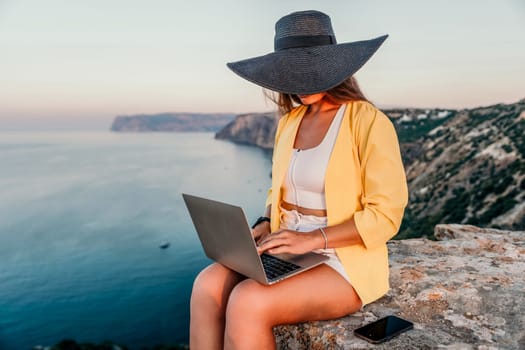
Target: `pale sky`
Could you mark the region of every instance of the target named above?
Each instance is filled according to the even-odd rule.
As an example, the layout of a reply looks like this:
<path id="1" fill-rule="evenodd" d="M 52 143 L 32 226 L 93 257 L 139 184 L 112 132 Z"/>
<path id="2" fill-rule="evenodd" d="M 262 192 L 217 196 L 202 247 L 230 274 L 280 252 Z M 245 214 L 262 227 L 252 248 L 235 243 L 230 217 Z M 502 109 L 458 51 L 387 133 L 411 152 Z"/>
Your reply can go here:
<path id="1" fill-rule="evenodd" d="M 379 106 L 406 106 L 430 108 L 468 108 L 497 103 L 511 103 L 525 97 L 525 0 L 354 0 L 348 1 L 268 0 L 264 1 L 202 0 L 0 0 L 0 130 L 28 126 L 44 127 L 61 125 L 108 128 L 115 115 L 167 112 L 222 112 L 245 113 L 271 110 L 273 106 L 264 100 L 261 88 L 240 78 L 226 67 L 225 63 L 273 52 L 274 24 L 280 17 L 294 11 L 312 9 L 323 11 L 331 17 L 338 43 L 369 39 L 385 34 L 390 36 L 377 52 L 356 75 L 365 94 Z"/>

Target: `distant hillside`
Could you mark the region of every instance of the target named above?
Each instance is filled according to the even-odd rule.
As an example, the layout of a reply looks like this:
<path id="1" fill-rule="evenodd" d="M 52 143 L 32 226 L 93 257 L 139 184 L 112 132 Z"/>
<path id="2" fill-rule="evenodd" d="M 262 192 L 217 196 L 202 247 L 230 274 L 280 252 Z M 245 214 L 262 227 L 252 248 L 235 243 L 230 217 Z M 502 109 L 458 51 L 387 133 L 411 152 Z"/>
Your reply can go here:
<path id="1" fill-rule="evenodd" d="M 213 114 L 191 113 L 162 113 L 148 115 L 144 114 L 127 116 L 117 116 L 112 123 L 110 130 L 117 132 L 177 132 L 200 131 L 208 131 L 215 132 L 221 129 L 232 120 L 236 116 L 233 114 Z"/>
<path id="2" fill-rule="evenodd" d="M 391 118 L 398 134 L 409 187 L 410 199 L 398 238 L 405 238 L 426 235 L 431 236 L 435 225 L 439 223 L 459 223 L 515 230 L 525 230 L 525 99 L 513 104 L 499 104 L 491 106 L 462 110 L 398 108 L 394 109 L 383 109 L 384 113 Z M 269 148 L 273 146 L 274 131 L 277 117 L 270 114 L 240 116 L 218 133 L 216 137 L 227 138 L 233 141 Z"/>
<path id="3" fill-rule="evenodd" d="M 419 130 L 422 126 L 417 126 L 418 120 L 406 121 L 397 118 L 396 123 L 405 157 L 405 165 L 410 192 L 410 201 L 402 228 L 401 238 L 416 236 L 423 232 L 432 232 L 434 225 L 440 223 L 459 223 L 516 230 L 523 230 L 525 226 L 525 99 L 513 104 L 499 104 L 491 106 L 456 111 L 443 121 L 442 125 L 433 125 L 433 129 L 407 141 L 406 136 L 412 128 Z"/>
<path id="4" fill-rule="evenodd" d="M 266 149 L 272 149 L 274 145 L 274 135 L 276 131 L 277 123 L 279 116 L 275 113 L 270 112 L 268 113 L 255 113 L 238 115 L 238 116 L 215 135 L 216 139 L 227 139 L 237 143 L 254 145 Z"/>

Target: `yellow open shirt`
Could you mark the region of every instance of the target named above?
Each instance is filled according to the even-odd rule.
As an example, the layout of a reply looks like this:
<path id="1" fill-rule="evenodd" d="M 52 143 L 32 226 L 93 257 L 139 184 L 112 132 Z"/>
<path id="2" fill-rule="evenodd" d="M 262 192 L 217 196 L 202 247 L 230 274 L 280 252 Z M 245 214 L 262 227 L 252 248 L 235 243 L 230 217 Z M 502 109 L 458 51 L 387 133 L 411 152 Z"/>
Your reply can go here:
<path id="1" fill-rule="evenodd" d="M 327 167 L 325 185 L 328 226 L 339 224 L 354 217 L 356 226 L 364 243 L 335 249 L 357 293 L 365 305 L 379 298 L 389 290 L 389 276 L 388 253 L 386 242 L 396 234 L 399 228 L 408 199 L 408 193 L 405 174 L 400 154 L 398 139 L 393 125 L 385 114 L 366 101 L 354 101 L 348 103 L 342 123 Z M 280 119 L 276 133 L 272 169 L 272 186 L 269 192 L 266 204 L 271 206 L 271 232 L 278 230 L 280 214 L 279 203 L 282 197 L 282 183 L 289 164 L 298 127 L 307 107 L 299 106 Z"/>

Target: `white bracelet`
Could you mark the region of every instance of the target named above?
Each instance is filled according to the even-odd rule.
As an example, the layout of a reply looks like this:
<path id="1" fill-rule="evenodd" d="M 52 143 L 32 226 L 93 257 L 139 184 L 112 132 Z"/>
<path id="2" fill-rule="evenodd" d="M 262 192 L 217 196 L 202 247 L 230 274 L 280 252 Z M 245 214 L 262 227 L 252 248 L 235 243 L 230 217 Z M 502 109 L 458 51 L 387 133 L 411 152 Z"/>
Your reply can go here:
<path id="1" fill-rule="evenodd" d="M 328 247 L 328 241 L 327 236 L 323 228 L 320 227 L 319 229 L 323 236 L 325 241 L 325 248 L 323 249 L 327 249 Z"/>

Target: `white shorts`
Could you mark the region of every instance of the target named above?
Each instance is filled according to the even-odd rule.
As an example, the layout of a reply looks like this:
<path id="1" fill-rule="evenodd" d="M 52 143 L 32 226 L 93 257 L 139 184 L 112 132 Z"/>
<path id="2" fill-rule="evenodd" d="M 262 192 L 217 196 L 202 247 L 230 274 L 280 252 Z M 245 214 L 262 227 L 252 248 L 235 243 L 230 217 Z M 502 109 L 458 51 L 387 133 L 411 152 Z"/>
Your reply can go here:
<path id="1" fill-rule="evenodd" d="M 323 228 L 327 226 L 327 218 L 311 215 L 304 215 L 295 210 L 286 210 L 281 207 L 280 226 L 282 228 L 288 229 L 300 232 L 307 232 L 323 227 Z M 328 249 L 315 249 L 313 252 L 325 255 L 330 259 L 324 262 L 325 263 L 336 271 L 350 283 L 351 282 L 345 271 L 343 266 L 336 253 L 335 249 L 330 248 Z"/>

